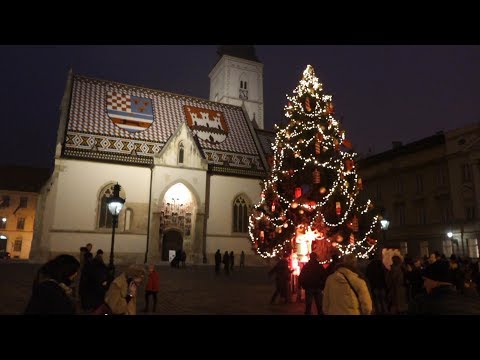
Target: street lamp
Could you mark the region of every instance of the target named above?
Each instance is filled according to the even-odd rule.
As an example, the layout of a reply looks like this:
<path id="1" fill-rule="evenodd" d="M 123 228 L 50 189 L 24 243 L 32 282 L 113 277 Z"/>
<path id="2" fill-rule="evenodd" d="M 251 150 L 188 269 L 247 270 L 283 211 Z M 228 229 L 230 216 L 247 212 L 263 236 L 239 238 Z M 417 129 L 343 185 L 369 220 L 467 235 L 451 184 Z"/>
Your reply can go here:
<path id="1" fill-rule="evenodd" d="M 447 231 L 447 236 L 450 240 L 452 238 L 453 234 L 450 230 L 448 233 Z"/>
<path id="2" fill-rule="evenodd" d="M 115 275 L 114 258 L 114 249 L 115 229 L 118 223 L 118 216 L 126 200 L 120 197 L 120 192 L 121 186 L 117 183 L 113 188 L 113 194 L 106 200 L 109 211 L 112 216 L 112 234 L 110 255 L 109 268 L 110 273 L 113 279 Z"/>
<path id="3" fill-rule="evenodd" d="M 390 221 L 384 218 L 380 221 L 381 225 L 381 229 L 383 230 L 383 238 L 384 246 L 386 246 L 387 245 L 386 240 L 387 240 L 386 235 L 386 233 L 389 227 Z"/>

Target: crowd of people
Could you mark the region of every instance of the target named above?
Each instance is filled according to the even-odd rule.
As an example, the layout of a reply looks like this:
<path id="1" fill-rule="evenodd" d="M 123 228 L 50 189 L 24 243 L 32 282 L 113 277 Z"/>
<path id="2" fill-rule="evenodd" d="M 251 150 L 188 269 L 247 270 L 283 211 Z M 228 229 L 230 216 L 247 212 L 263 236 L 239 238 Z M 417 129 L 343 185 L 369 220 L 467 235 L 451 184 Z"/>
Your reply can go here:
<path id="1" fill-rule="evenodd" d="M 303 288 L 305 295 L 305 315 L 311 315 L 314 303 L 317 314 L 330 315 L 382 315 L 423 314 L 440 315 L 463 314 L 480 315 L 480 275 L 478 262 L 452 255 L 449 259 L 437 252 L 423 259 L 402 257 L 399 252 L 387 259 L 380 254 L 372 258 L 366 266 L 364 271 L 360 271 L 357 259 L 352 253 L 335 259 L 326 267 L 320 264 L 315 253 L 311 253 L 309 261 L 304 264 L 296 281 L 299 290 Z M 80 313 L 98 315 L 108 314 L 133 315 L 137 313 L 138 288 L 145 280 L 145 313 L 156 310 L 160 281 L 158 273 L 153 265 L 131 265 L 115 278 L 104 262 L 101 248 L 93 256 L 91 243 L 80 249 L 80 259 L 70 255 L 60 255 L 48 261 L 38 271 L 33 282 L 31 297 L 25 310 L 25 314 L 75 314 Z M 284 304 L 291 301 L 293 276 L 286 253 L 267 274 L 275 277 L 275 289 L 270 301 L 274 305 L 279 297 Z M 233 251 L 221 253 L 219 248 L 215 254 L 215 273 L 220 274 L 222 263 L 225 274 L 229 275 L 234 270 L 235 256 Z M 240 268 L 245 266 L 245 254 L 242 250 L 239 263 Z"/>
<path id="2" fill-rule="evenodd" d="M 402 257 L 398 252 L 387 260 L 379 254 L 370 260 L 364 271 L 360 271 L 357 259 L 352 253 L 335 259 L 325 268 L 318 262 L 317 254 L 311 252 L 309 261 L 304 264 L 298 277 L 298 283 L 305 293 L 305 315 L 312 315 L 312 306 L 315 302 L 317 314 L 332 315 L 399 315 L 406 314 L 413 315 L 426 314 L 433 315 L 480 314 L 480 278 L 478 262 L 474 262 L 468 258 L 460 259 L 454 254 L 449 259 L 435 251 L 430 257 L 418 258 Z M 269 303 L 274 304 L 278 294 L 287 304 L 291 299 L 290 284 L 292 276 L 285 256 L 269 271 L 269 275 L 275 274 L 275 290 Z"/>

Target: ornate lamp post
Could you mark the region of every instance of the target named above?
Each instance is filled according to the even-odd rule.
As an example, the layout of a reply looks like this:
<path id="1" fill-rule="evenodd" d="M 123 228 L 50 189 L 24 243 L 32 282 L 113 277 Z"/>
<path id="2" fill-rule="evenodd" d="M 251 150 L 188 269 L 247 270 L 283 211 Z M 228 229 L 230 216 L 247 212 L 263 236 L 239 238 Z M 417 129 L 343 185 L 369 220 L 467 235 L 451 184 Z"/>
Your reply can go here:
<path id="1" fill-rule="evenodd" d="M 384 218 L 380 221 L 381 225 L 381 228 L 383 232 L 383 238 L 384 246 L 388 245 L 387 244 L 387 238 L 386 233 L 389 227 L 390 221 Z"/>
<path id="2" fill-rule="evenodd" d="M 109 269 L 112 279 L 115 275 L 114 256 L 114 247 L 115 233 L 115 229 L 118 223 L 118 216 L 126 200 L 120 197 L 120 192 L 121 186 L 117 183 L 113 188 L 113 193 L 111 197 L 107 199 L 107 205 L 110 212 L 112 216 L 112 232 L 111 245 L 109 265 Z"/>

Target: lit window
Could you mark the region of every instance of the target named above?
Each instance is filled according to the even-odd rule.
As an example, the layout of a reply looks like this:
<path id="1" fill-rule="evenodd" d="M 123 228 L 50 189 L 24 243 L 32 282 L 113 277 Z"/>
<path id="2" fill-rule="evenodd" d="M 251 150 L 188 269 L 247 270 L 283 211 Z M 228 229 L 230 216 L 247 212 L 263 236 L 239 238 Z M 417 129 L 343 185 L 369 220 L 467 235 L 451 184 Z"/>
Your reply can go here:
<path id="1" fill-rule="evenodd" d="M 16 239 L 14 243 L 13 250 L 13 251 L 17 252 L 21 252 L 22 246 L 22 239 Z"/>
<path id="2" fill-rule="evenodd" d="M 22 230 L 24 229 L 25 222 L 25 218 L 21 217 L 17 219 L 17 229 Z"/>
<path id="3" fill-rule="evenodd" d="M 20 197 L 20 203 L 19 207 L 22 208 L 27 208 L 28 204 L 28 197 Z"/>

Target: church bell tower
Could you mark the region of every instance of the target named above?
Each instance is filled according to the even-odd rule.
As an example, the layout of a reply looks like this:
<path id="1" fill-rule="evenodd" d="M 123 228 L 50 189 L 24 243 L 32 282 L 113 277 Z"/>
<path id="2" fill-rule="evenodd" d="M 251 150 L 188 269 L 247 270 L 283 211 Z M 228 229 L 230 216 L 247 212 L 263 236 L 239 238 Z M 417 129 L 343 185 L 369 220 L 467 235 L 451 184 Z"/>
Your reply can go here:
<path id="1" fill-rule="evenodd" d="M 209 75 L 210 81 L 210 100 L 227 104 L 239 106 L 244 106 L 251 122 L 260 129 L 264 129 L 263 81 L 263 65 L 258 59 L 256 55 L 254 46 L 238 45 L 224 45 L 218 47 L 217 54 L 219 55 L 219 59 Z"/>

